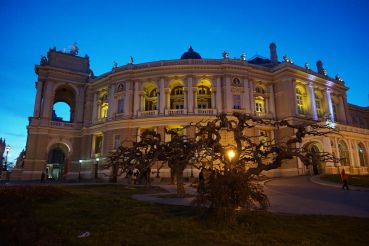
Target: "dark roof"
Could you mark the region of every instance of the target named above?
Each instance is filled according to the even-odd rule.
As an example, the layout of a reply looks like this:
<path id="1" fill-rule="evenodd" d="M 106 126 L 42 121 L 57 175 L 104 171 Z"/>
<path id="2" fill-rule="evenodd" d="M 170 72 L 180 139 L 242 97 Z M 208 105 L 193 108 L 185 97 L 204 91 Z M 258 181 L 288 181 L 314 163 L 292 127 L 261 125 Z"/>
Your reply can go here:
<path id="1" fill-rule="evenodd" d="M 187 52 L 184 53 L 181 57 L 181 59 L 202 59 L 199 53 L 195 52 L 192 47 L 191 45 Z"/>
<path id="2" fill-rule="evenodd" d="M 255 56 L 255 57 L 250 59 L 249 61 L 248 59 L 248 63 L 262 66 L 269 67 L 273 67 L 279 64 L 279 62 L 276 63 L 271 61 L 270 59 L 264 58 L 259 56 Z"/>

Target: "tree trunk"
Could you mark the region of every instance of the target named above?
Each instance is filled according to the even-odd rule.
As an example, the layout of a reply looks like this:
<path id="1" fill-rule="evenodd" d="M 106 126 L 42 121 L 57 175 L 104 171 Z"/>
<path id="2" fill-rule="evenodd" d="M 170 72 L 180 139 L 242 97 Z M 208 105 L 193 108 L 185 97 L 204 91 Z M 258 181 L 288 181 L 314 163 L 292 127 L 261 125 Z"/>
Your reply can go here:
<path id="1" fill-rule="evenodd" d="M 185 192 L 183 178 L 183 171 L 181 171 L 176 173 L 177 183 L 177 196 L 179 197 L 183 197 L 185 196 Z"/>
<path id="2" fill-rule="evenodd" d="M 170 172 L 171 178 L 170 176 L 171 179 L 170 184 L 175 184 L 175 175 L 174 168 L 170 168 Z"/>
<path id="3" fill-rule="evenodd" d="M 112 167 L 112 172 L 111 183 L 117 183 L 118 170 L 118 166 L 117 164 L 113 164 Z"/>

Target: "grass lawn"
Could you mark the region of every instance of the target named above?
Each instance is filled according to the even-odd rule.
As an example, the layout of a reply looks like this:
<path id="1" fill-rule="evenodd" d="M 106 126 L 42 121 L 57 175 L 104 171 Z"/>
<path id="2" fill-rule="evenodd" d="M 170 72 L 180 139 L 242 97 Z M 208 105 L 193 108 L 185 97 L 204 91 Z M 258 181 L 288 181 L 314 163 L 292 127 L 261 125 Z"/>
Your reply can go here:
<path id="1" fill-rule="evenodd" d="M 348 182 L 349 186 L 351 185 L 356 186 L 369 187 L 369 175 L 349 175 L 349 179 Z M 342 183 L 341 178 L 340 180 L 340 175 L 337 174 L 333 175 L 324 175 L 320 178 L 326 181 L 328 181 L 338 183 Z"/>
<path id="2" fill-rule="evenodd" d="M 28 188 L 0 187 L 0 208 L 2 212 L 0 219 L 0 245 L 152 245 L 369 245 L 367 234 L 369 226 L 369 219 L 332 216 L 319 216 L 287 215 L 264 213 L 255 213 L 241 216 L 237 225 L 230 227 L 223 226 L 219 223 L 206 219 L 204 212 L 191 208 L 176 206 L 167 206 L 143 203 L 130 199 L 131 194 L 146 192 L 158 192 L 157 187 L 149 191 L 142 189 L 127 189 L 119 185 L 93 185 L 87 186 L 42 187 Z M 90 236 L 86 238 L 77 238 L 83 231 L 90 231 Z"/>

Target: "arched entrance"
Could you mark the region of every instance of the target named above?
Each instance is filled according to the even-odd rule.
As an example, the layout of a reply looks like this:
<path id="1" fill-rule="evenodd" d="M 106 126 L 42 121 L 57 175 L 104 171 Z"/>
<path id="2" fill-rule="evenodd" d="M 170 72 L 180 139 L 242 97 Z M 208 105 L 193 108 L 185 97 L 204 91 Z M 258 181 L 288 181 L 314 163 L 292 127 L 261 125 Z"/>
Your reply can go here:
<path id="1" fill-rule="evenodd" d="M 305 151 L 307 152 L 310 159 L 310 162 L 312 166 L 313 174 L 316 175 L 320 174 L 322 171 L 322 164 L 320 159 L 320 155 L 321 151 L 320 144 L 317 142 L 309 142 L 311 143 L 307 143 L 304 147 Z"/>
<path id="2" fill-rule="evenodd" d="M 69 149 L 65 144 L 59 143 L 51 146 L 48 152 L 48 160 L 46 166 L 46 171 L 47 179 L 48 179 L 56 181 L 62 180 L 61 179 L 66 170 L 65 168 L 66 162 L 66 156 L 67 158 L 69 151 Z"/>

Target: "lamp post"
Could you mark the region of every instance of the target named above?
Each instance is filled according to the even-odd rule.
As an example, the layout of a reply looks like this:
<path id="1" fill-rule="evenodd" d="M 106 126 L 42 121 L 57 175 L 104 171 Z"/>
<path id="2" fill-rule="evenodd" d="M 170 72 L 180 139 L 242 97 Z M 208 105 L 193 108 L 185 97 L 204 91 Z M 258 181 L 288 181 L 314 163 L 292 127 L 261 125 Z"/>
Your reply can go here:
<path id="1" fill-rule="evenodd" d="M 98 158 L 96 158 L 95 174 L 95 179 L 98 179 L 98 163 L 100 159 Z"/>
<path id="2" fill-rule="evenodd" d="M 7 167 L 8 155 L 11 149 L 10 145 L 7 145 L 5 149 L 6 153 L 5 164 L 4 162 L 5 170 L 6 171 L 7 171 Z"/>
<path id="3" fill-rule="evenodd" d="M 232 167 L 232 160 L 235 156 L 236 155 L 234 150 L 232 149 L 230 149 L 227 153 L 230 163 L 230 171 Z"/>
<path id="4" fill-rule="evenodd" d="M 78 177 L 78 182 L 82 181 L 81 180 L 81 168 L 82 160 L 79 160 L 79 164 Z"/>

